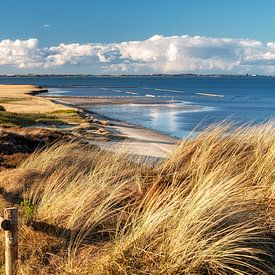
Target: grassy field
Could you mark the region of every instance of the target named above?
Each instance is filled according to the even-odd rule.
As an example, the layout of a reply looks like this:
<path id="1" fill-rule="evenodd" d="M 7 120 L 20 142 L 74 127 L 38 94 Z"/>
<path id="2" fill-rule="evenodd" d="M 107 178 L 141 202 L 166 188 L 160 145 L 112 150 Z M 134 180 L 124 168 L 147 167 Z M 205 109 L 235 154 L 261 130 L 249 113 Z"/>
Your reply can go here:
<path id="1" fill-rule="evenodd" d="M 153 167 L 130 160 L 124 155 L 115 154 L 73 143 L 56 145 L 41 152 L 34 153 L 15 169 L 2 171 L 0 175 L 1 201 L 0 206 L 17 205 L 20 210 L 20 257 L 19 274 L 273 274 L 275 266 L 275 202 L 275 135 L 274 122 L 258 127 L 250 127 L 239 129 L 229 135 L 225 134 L 226 125 L 207 130 L 196 138 L 183 141 L 174 154 L 165 161 Z"/>

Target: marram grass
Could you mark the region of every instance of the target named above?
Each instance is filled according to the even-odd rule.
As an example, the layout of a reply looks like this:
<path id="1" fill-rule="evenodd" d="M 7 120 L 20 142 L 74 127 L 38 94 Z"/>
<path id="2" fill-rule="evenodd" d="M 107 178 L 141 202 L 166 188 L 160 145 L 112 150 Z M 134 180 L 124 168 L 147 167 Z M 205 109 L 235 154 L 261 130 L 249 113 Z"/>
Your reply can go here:
<path id="1" fill-rule="evenodd" d="M 31 203 L 34 208 L 31 219 L 22 224 L 20 231 L 20 274 L 268 274 L 273 274 L 275 265 L 275 203 L 275 135 L 274 122 L 262 126 L 240 128 L 229 134 L 225 132 L 227 127 L 219 126 L 207 130 L 198 137 L 183 141 L 175 152 L 165 161 L 153 167 L 131 161 L 124 155 L 109 153 L 75 143 L 58 145 L 34 154 L 15 170 L 0 173 L 1 187 L 6 193 L 3 204 L 10 200 L 8 194 L 15 194 Z"/>

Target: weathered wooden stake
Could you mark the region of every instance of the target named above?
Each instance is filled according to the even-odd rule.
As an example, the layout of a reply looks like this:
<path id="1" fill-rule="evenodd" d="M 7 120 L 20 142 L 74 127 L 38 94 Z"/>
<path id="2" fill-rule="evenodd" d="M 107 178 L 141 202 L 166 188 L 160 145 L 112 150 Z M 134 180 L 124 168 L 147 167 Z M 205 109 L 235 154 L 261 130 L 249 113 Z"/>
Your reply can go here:
<path id="1" fill-rule="evenodd" d="M 4 227 L 6 226 L 6 228 L 2 228 L 5 230 L 5 269 L 6 275 L 15 275 L 17 270 L 18 248 L 18 212 L 17 208 L 7 208 L 5 209 L 4 210 L 4 220 L 8 221 L 6 225 Z"/>

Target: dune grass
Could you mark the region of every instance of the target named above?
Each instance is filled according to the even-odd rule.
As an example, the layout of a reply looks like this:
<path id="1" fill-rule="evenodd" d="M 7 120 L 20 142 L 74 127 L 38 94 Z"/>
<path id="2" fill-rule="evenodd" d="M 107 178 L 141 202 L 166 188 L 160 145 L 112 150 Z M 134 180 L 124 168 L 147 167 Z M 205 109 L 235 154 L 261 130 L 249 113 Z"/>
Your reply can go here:
<path id="1" fill-rule="evenodd" d="M 182 142 L 175 153 L 167 160 L 153 167 L 128 159 L 126 155 L 115 154 L 73 143 L 56 145 L 41 152 L 34 153 L 15 170 L 0 172 L 1 206 L 24 203 L 20 206 L 22 224 L 20 228 L 20 274 L 273 274 L 275 266 L 274 254 L 275 250 L 275 135 L 274 122 L 262 126 L 237 129 L 229 135 L 224 126 L 210 128 L 199 136 Z"/>

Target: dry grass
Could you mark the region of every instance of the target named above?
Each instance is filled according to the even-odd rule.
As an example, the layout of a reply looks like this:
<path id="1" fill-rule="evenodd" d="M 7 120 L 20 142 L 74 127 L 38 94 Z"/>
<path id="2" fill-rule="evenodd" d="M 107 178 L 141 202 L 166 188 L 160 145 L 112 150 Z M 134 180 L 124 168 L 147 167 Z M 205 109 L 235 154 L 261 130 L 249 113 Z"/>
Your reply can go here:
<path id="1" fill-rule="evenodd" d="M 225 134 L 226 127 L 217 127 L 206 131 L 198 137 L 183 141 L 173 155 L 166 161 L 153 168 L 128 160 L 127 156 L 108 153 L 74 143 L 57 145 L 42 152 L 33 154 L 16 170 L 5 171 L 0 174 L 0 187 L 2 191 L 1 206 L 8 204 L 18 204 L 24 199 L 29 203 L 21 208 L 21 217 L 25 217 L 20 228 L 20 274 L 273 274 L 275 265 L 274 253 L 275 249 L 275 207 L 274 203 L 275 189 L 275 131 L 273 122 L 263 126 L 242 128 L 229 135 Z"/>

